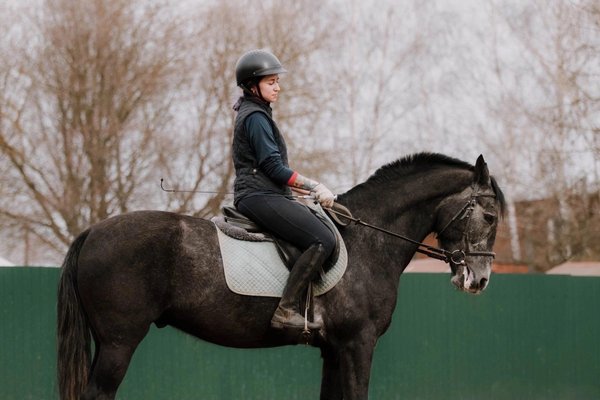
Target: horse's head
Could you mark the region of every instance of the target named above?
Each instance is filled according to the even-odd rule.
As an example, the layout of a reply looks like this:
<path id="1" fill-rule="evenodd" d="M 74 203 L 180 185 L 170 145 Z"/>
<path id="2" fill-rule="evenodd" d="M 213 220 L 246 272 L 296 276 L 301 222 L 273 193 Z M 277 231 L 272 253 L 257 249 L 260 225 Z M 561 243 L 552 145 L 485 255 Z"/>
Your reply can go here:
<path id="1" fill-rule="evenodd" d="M 504 210 L 504 198 L 494 179 L 490 175 L 483 157 L 479 156 L 477 160 L 471 185 L 459 193 L 451 196 L 442 201 L 437 211 L 437 218 L 438 224 L 436 230 L 441 247 L 451 252 L 450 265 L 452 272 L 451 282 L 458 288 L 464 291 L 477 294 L 484 290 L 489 282 L 494 255 L 492 251 L 499 219 Z"/>

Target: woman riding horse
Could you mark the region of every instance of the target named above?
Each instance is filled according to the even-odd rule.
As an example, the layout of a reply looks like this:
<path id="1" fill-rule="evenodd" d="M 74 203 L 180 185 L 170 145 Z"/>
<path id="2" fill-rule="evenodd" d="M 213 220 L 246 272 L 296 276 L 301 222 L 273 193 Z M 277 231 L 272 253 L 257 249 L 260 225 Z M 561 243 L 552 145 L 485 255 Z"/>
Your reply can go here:
<path id="1" fill-rule="evenodd" d="M 61 400 L 113 400 L 136 349 L 154 324 L 159 327 L 170 326 L 212 343 L 239 348 L 257 348 L 299 344 L 297 332 L 271 328 L 270 323 L 280 300 L 276 298 L 239 295 L 231 291 L 226 284 L 217 230 L 211 221 L 173 213 L 157 211 L 136 211 L 112 217 L 96 224 L 82 232 L 71 245 L 63 263 L 57 303 L 57 367 Z M 406 157 L 382 167 L 367 180 L 338 196 L 338 202 L 352 210 L 359 219 L 385 229 L 377 232 L 356 223 L 340 231 L 348 251 L 348 266 L 342 279 L 328 292 L 313 299 L 314 319 L 323 325 L 311 335 L 311 345 L 320 348 L 323 361 L 320 399 L 325 400 L 364 400 L 368 398 L 371 363 L 378 338 L 388 330 L 397 301 L 400 276 L 422 241 L 430 232 L 437 232 L 440 249 L 452 271 L 451 282 L 460 289 L 472 293 L 481 293 L 489 284 L 493 254 L 492 250 L 499 218 L 505 208 L 504 198 L 481 155 L 474 166 L 442 155 L 422 153 Z M 414 240 L 399 240 L 394 231 Z"/>
<path id="2" fill-rule="evenodd" d="M 269 231 L 304 251 L 291 270 L 283 295 L 271 321 L 271 326 L 275 328 L 303 329 L 305 325 L 304 317 L 300 313 L 300 298 L 324 262 L 333 252 L 335 245 L 335 236 L 308 208 L 293 198 L 290 187 L 310 192 L 325 207 L 330 207 L 335 199 L 333 193 L 323 184 L 307 178 L 289 168 L 285 141 L 272 117 L 271 103 L 276 103 L 280 91 L 279 74 L 287 72 L 274 54 L 264 50 L 252 50 L 241 56 L 236 65 L 237 85 L 242 88 L 243 94 L 233 108 L 237 111 L 234 129 L 232 152 L 236 175 L 234 186 L 234 204 L 243 214 Z M 309 322 L 308 329 L 319 329 L 321 325 L 315 322 Z"/>

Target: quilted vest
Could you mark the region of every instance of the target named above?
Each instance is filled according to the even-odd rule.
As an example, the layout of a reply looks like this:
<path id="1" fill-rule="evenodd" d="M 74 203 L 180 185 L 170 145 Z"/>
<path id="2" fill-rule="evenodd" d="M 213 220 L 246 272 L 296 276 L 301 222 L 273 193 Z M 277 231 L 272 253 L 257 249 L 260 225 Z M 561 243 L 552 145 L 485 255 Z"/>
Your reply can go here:
<path id="1" fill-rule="evenodd" d="M 291 190 L 286 184 L 280 185 L 274 182 L 260 170 L 256 158 L 249 141 L 245 126 L 245 119 L 251 114 L 255 112 L 261 112 L 266 116 L 272 128 L 275 140 L 279 148 L 282 160 L 285 166 L 288 166 L 287 149 L 284 139 L 280 133 L 277 126 L 272 118 L 272 111 L 269 105 L 251 97 L 243 97 L 239 103 L 239 107 L 234 126 L 234 134 L 232 146 L 232 156 L 236 175 L 234 183 L 234 205 L 237 205 L 238 201 L 250 194 L 270 194 L 291 195 Z"/>

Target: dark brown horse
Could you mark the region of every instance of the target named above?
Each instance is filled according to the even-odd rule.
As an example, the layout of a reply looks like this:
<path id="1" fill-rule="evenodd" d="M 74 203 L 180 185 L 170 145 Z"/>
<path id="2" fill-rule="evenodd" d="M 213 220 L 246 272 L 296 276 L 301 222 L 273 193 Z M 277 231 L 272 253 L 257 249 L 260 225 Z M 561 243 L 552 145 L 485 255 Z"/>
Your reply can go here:
<path id="1" fill-rule="evenodd" d="M 251 348 L 298 344 L 298 335 L 271 329 L 270 320 L 279 300 L 275 298 L 241 296 L 231 292 L 225 282 L 215 228 L 210 221 L 166 212 L 142 211 L 116 216 L 90 227 L 73 242 L 63 264 L 58 297 L 58 372 L 61 399 L 113 399 L 126 371 L 133 353 L 153 323 L 159 326 L 169 325 L 207 341 L 230 347 Z M 504 207 L 504 198 L 480 155 L 475 166 L 439 154 L 416 154 L 384 166 L 366 181 L 340 196 L 338 200 L 362 220 L 421 242 L 430 232 L 438 232 L 439 247 L 465 255 L 449 261 L 453 273 L 452 282 L 461 289 L 474 293 L 482 291 L 489 281 L 496 228 Z M 322 330 L 313 333 L 310 344 L 320 348 L 323 360 L 321 399 L 366 399 L 373 353 L 377 340 L 388 328 L 396 303 L 400 276 L 417 249 L 417 245 L 356 224 L 341 229 L 350 260 L 345 274 L 335 288 L 314 300 L 314 316 L 324 324 Z M 90 354 L 92 337 L 95 345 L 93 359 Z"/>

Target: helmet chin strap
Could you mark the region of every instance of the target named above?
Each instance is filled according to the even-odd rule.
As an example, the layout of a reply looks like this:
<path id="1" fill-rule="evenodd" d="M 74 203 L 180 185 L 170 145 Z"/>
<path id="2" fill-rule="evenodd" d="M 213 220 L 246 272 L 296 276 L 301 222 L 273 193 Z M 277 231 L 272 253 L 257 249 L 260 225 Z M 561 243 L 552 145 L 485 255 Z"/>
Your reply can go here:
<path id="1" fill-rule="evenodd" d="M 253 96 L 258 98 L 262 101 L 266 103 L 268 103 L 268 101 L 263 97 L 261 92 L 260 89 L 259 82 L 257 82 L 252 86 L 248 86 L 250 85 L 244 84 L 240 85 L 245 92 L 247 92 Z"/>
<path id="2" fill-rule="evenodd" d="M 255 86 L 258 93 L 258 97 L 262 100 L 266 102 L 267 102 L 264 98 L 261 92 L 259 84 L 258 84 Z"/>
<path id="3" fill-rule="evenodd" d="M 256 90 L 256 92 L 252 91 L 253 94 L 261 100 L 265 102 L 265 103 L 269 103 L 264 98 L 262 95 L 259 84 L 257 83 L 254 87 Z"/>

